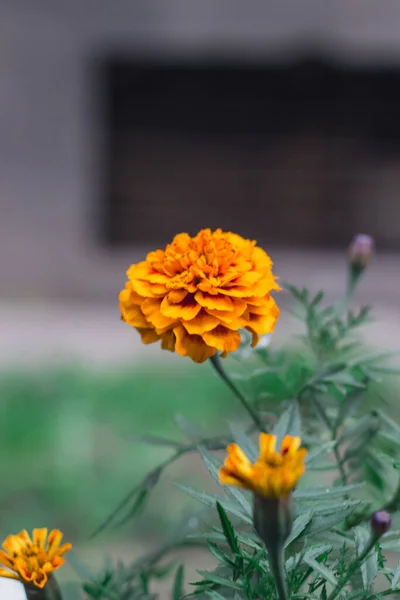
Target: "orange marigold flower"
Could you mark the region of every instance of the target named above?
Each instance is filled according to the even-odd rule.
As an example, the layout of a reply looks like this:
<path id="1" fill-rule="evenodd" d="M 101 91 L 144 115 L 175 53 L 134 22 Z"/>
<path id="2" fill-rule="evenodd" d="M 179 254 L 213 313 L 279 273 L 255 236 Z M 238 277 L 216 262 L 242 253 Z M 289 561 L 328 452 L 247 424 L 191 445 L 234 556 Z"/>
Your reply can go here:
<path id="1" fill-rule="evenodd" d="M 162 348 L 189 357 L 200 364 L 220 350 L 224 356 L 238 348 L 241 338 L 239 330 L 245 328 L 253 334 L 252 346 L 258 343 L 260 335 L 272 332 L 279 315 L 279 310 L 270 292 L 279 288 L 272 273 L 272 260 L 254 241 L 247 240 L 234 233 L 204 229 L 193 238 L 185 233 L 178 234 L 164 250 L 157 250 L 148 254 L 145 261 L 130 266 L 127 272 L 128 280 L 124 289 L 119 295 L 121 318 L 139 331 L 145 345 L 161 340 Z"/>
<path id="2" fill-rule="evenodd" d="M 274 434 L 261 433 L 259 438 L 260 454 L 254 465 L 238 445 L 230 444 L 227 448 L 228 456 L 219 472 L 219 479 L 221 484 L 238 486 L 250 490 L 260 496 L 273 499 L 286 498 L 295 487 L 298 481 L 305 471 L 304 459 L 307 453 L 306 449 L 300 447 L 301 441 L 300 437 L 285 436 L 282 442 L 280 452 L 275 450 L 277 438 Z"/>
<path id="3" fill-rule="evenodd" d="M 43 588 L 47 582 L 49 574 L 63 565 L 64 560 L 61 556 L 71 549 L 72 545 L 68 543 L 60 545 L 63 535 L 59 530 L 53 530 L 48 534 L 47 528 L 34 529 L 32 539 L 25 529 L 18 534 L 8 536 L 3 543 L 4 551 L 0 550 L 0 564 L 7 568 L 0 568 L 0 576 L 16 579 L 26 583 L 29 583 L 39 588 Z"/>

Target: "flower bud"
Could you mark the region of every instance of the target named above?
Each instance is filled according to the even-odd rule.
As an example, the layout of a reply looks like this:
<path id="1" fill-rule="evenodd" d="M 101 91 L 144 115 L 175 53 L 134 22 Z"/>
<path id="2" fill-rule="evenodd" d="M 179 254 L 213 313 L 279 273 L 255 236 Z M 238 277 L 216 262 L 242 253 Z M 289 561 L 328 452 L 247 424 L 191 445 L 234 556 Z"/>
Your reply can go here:
<path id="1" fill-rule="evenodd" d="M 371 520 L 371 527 L 374 533 L 379 534 L 377 535 L 382 535 L 390 530 L 391 526 L 391 515 L 386 511 L 382 510 L 374 513 Z"/>
<path id="2" fill-rule="evenodd" d="M 267 498 L 257 494 L 254 495 L 253 520 L 256 532 L 264 543 L 268 550 L 273 548 L 282 547 L 287 538 L 292 530 L 294 514 L 292 494 L 290 492 L 286 498 Z"/>
<path id="3" fill-rule="evenodd" d="M 25 593 L 28 600 L 62 600 L 62 596 L 61 591 L 56 580 L 52 574 L 49 575 L 48 581 L 43 588 L 39 588 L 29 584 L 29 583 L 24 584 Z"/>
<path id="4" fill-rule="evenodd" d="M 371 261 L 373 255 L 374 247 L 374 240 L 371 236 L 364 234 L 360 234 L 355 236 L 350 244 L 348 254 L 350 265 L 356 268 L 360 269 L 364 269 L 368 266 Z"/>

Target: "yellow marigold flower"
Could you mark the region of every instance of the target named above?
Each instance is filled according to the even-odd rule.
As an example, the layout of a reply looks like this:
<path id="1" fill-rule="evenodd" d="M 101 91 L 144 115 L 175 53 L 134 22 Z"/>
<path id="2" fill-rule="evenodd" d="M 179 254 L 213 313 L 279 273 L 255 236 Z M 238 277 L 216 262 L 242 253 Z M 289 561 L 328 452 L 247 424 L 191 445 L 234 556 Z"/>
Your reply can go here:
<path id="1" fill-rule="evenodd" d="M 286 498 L 295 487 L 298 481 L 305 471 L 304 459 L 307 453 L 306 448 L 300 448 L 301 438 L 286 435 L 282 442 L 280 452 L 275 450 L 277 438 L 273 434 L 261 433 L 259 438 L 260 454 L 254 465 L 237 444 L 230 444 L 227 448 L 228 456 L 219 472 L 219 479 L 221 484 L 238 486 L 252 491 L 257 495 L 272 499 L 281 498 Z"/>
<path id="2" fill-rule="evenodd" d="M 0 568 L 0 576 L 17 579 L 23 582 L 32 584 L 39 588 L 43 588 L 47 582 L 49 574 L 63 565 L 64 560 L 61 556 L 71 549 L 71 544 L 67 543 L 60 546 L 63 535 L 59 530 L 53 530 L 48 534 L 47 528 L 34 529 L 32 539 L 25 529 L 18 534 L 8 536 L 3 543 L 4 551 L 0 550 L 0 564 L 7 568 Z"/>
<path id="3" fill-rule="evenodd" d="M 186 356 L 199 363 L 211 358 L 219 349 L 224 357 L 238 348 L 241 339 L 239 330 L 245 328 L 253 334 L 253 347 L 259 342 L 260 335 L 272 332 L 279 315 L 279 310 L 270 292 L 279 288 L 272 273 L 272 260 L 254 241 L 247 240 L 234 233 L 204 229 L 192 238 L 186 233 L 178 234 L 164 250 L 157 250 L 148 254 L 145 261 L 130 266 L 127 272 L 128 282 L 119 296 L 121 318 L 139 331 L 145 345 L 161 340 L 162 348 Z"/>

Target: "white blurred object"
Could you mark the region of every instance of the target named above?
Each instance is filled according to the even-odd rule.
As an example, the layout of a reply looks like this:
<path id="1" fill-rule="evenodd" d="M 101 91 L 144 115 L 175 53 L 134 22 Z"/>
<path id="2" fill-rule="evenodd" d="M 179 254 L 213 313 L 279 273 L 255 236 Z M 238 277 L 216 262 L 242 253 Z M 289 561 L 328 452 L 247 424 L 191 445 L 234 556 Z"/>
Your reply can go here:
<path id="1" fill-rule="evenodd" d="M 0 577 L 0 600 L 27 600 L 27 598 L 23 585 L 18 581 L 11 579 Z"/>

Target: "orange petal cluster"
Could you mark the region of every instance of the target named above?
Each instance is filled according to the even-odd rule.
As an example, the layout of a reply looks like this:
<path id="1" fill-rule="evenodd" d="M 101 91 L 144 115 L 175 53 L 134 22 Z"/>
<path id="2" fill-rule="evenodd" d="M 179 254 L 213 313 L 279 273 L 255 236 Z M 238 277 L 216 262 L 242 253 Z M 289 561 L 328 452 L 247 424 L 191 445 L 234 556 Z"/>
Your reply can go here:
<path id="1" fill-rule="evenodd" d="M 238 348 L 241 338 L 239 330 L 245 328 L 253 334 L 253 347 L 259 342 L 260 335 L 272 332 L 279 316 L 279 309 L 269 292 L 280 289 L 272 273 L 272 260 L 254 241 L 247 240 L 234 233 L 204 229 L 192 238 L 186 233 L 178 234 L 164 250 L 159 249 L 148 254 L 145 261 L 131 265 L 127 272 L 128 281 L 119 296 L 121 318 L 140 332 L 143 343 L 148 344 L 161 340 L 162 348 L 191 358 L 194 362 L 201 363 L 220 351 L 224 357 Z"/>
<path id="2" fill-rule="evenodd" d="M 39 588 L 43 588 L 47 582 L 49 574 L 63 565 L 64 560 L 61 556 L 71 549 L 71 544 L 68 543 L 60 545 L 63 535 L 59 530 L 53 530 L 48 534 L 47 528 L 34 529 L 32 539 L 26 530 L 21 531 L 18 535 L 9 535 L 3 543 L 4 551 L 0 549 L 0 564 L 7 568 L 0 568 L 0 576 L 10 578 L 17 579 L 23 582 L 29 583 Z"/>
<path id="3" fill-rule="evenodd" d="M 256 494 L 270 499 L 285 498 L 294 489 L 305 470 L 304 459 L 307 453 L 306 449 L 301 447 L 301 438 L 286 435 L 283 439 L 279 453 L 276 449 L 277 436 L 271 434 L 261 433 L 259 438 L 260 454 L 254 465 L 238 445 L 230 444 L 227 448 L 228 456 L 219 472 L 219 479 L 221 484 L 238 486 L 250 490 Z"/>

